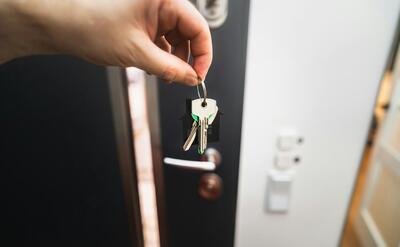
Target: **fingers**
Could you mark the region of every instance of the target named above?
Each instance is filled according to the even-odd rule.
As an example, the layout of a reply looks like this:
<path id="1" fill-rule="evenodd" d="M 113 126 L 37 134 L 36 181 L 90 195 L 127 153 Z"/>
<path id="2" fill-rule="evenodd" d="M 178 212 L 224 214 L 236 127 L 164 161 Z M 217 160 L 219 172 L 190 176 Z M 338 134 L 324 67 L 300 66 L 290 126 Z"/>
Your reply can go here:
<path id="1" fill-rule="evenodd" d="M 140 59 L 142 68 L 149 72 L 159 76 L 167 81 L 176 81 L 195 86 L 198 82 L 198 77 L 205 78 L 211 64 L 212 58 L 212 44 L 210 31 L 207 23 L 201 15 L 189 1 L 185 0 L 172 0 L 170 1 L 165 1 L 163 5 L 159 8 L 158 21 L 159 26 L 154 44 L 149 37 L 142 48 L 143 55 Z M 190 50 L 193 58 L 193 68 L 187 62 Z M 172 45 L 172 54 L 170 54 L 171 50 Z"/>
<path id="2" fill-rule="evenodd" d="M 168 82 L 174 81 L 179 82 L 183 84 L 190 85 L 197 85 L 198 83 L 197 74 L 191 66 L 185 61 L 179 58 L 183 56 L 184 50 L 183 48 L 177 48 L 178 56 L 173 55 L 160 48 L 149 39 L 146 39 L 142 44 L 141 50 L 139 67 L 145 70 L 150 73 L 154 74 Z"/>
<path id="3" fill-rule="evenodd" d="M 177 26 L 179 33 L 190 41 L 190 51 L 193 57 L 193 67 L 196 72 L 200 77 L 204 79 L 208 71 L 212 61 L 212 43 L 210 31 L 207 23 L 201 15 L 192 4 L 188 1 L 174 1 L 179 6 L 175 6 L 178 8 L 178 15 Z"/>
<path id="4" fill-rule="evenodd" d="M 158 35 L 164 35 L 172 46 L 174 46 L 182 41 L 190 41 L 190 51 L 193 57 L 193 67 L 196 72 L 201 78 L 205 78 L 212 61 L 212 44 L 210 31 L 207 22 L 190 2 L 186 0 L 173 0 L 171 1 L 166 1 L 160 10 L 159 17 L 159 26 Z M 177 48 L 178 54 L 182 56 L 184 48 L 182 44 L 181 47 Z"/>

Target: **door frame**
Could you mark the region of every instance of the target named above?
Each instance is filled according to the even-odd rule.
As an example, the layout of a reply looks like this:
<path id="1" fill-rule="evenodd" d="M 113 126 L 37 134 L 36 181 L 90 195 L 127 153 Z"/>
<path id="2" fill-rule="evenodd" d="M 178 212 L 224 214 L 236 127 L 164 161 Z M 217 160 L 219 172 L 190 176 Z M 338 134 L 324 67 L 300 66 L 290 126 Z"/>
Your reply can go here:
<path id="1" fill-rule="evenodd" d="M 355 221 L 354 229 L 359 239 L 363 246 L 388 246 L 368 209 L 369 204 L 374 194 L 374 188 L 378 181 L 381 170 L 384 166 L 399 176 L 400 176 L 400 151 L 393 148 L 390 142 L 393 137 L 391 135 L 400 117 L 400 50 L 398 50 L 396 57 L 396 62 L 393 71 L 393 77 L 394 89 L 391 98 L 390 107 L 377 138 L 376 145 L 371 163 L 371 167 L 367 177 L 366 187 L 364 189 L 362 201 Z"/>
<path id="2" fill-rule="evenodd" d="M 114 128 L 116 136 L 120 173 L 122 180 L 123 193 L 130 220 L 128 220 L 131 234 L 131 239 L 134 244 L 134 247 L 144 247 L 144 242 L 142 228 L 141 216 L 139 198 L 135 159 L 133 135 L 133 128 L 129 109 L 128 86 L 125 70 L 117 67 L 107 67 L 107 73 L 110 92 L 110 99 L 112 108 Z"/>

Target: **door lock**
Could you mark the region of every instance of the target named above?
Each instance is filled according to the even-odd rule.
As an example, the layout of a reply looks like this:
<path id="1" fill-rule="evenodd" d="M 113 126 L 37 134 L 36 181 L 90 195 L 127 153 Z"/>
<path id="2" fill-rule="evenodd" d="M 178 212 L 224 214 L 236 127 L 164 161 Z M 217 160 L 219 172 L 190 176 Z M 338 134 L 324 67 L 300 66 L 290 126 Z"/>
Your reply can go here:
<path id="1" fill-rule="evenodd" d="M 228 0 L 197 0 L 196 3 L 197 7 L 199 11 L 204 17 L 207 21 L 211 29 L 212 28 L 217 28 L 221 26 L 225 21 L 227 19 L 228 13 Z"/>

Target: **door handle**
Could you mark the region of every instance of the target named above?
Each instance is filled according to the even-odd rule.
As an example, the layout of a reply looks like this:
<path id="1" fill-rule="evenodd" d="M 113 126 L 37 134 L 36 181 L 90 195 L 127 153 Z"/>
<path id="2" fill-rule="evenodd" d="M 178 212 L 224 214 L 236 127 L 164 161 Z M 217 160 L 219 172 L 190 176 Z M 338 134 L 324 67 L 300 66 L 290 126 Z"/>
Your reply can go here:
<path id="1" fill-rule="evenodd" d="M 188 160 L 172 158 L 170 157 L 166 157 L 164 158 L 164 162 L 165 164 L 174 166 L 190 170 L 214 171 L 221 161 L 221 156 L 219 152 L 215 149 L 213 148 L 207 148 L 203 156 L 201 157 L 201 161 Z"/>
<path id="2" fill-rule="evenodd" d="M 216 166 L 215 163 L 214 163 L 210 161 L 196 161 L 179 159 L 167 157 L 166 158 L 165 156 L 164 161 L 165 164 L 175 166 L 192 170 L 200 170 L 211 171 L 215 170 Z"/>

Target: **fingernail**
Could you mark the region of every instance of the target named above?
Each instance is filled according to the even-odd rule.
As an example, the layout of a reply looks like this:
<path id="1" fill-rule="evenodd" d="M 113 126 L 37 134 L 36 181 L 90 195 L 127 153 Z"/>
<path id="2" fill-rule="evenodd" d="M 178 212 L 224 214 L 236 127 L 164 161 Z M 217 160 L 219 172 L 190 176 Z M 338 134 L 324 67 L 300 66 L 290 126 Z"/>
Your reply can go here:
<path id="1" fill-rule="evenodd" d="M 185 80 L 188 84 L 189 83 L 194 86 L 198 84 L 199 83 L 198 78 L 197 76 L 187 75 L 189 76 L 186 76 Z"/>

